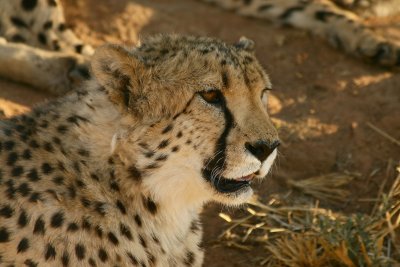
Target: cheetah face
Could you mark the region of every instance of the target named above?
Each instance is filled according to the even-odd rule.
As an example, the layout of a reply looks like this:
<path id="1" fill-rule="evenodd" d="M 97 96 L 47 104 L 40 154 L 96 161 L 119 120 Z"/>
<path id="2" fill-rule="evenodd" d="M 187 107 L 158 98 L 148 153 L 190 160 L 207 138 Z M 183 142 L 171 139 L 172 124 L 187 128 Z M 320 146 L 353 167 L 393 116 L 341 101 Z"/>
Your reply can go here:
<path id="1" fill-rule="evenodd" d="M 234 89 L 223 90 L 213 89 L 198 93 L 202 101 L 206 105 L 211 116 L 215 116 L 215 127 L 219 127 L 219 132 L 209 138 L 215 140 L 214 149 L 213 153 L 204 162 L 204 166 L 202 170 L 202 176 L 213 188 L 219 195 L 233 197 L 238 197 L 243 194 L 246 196 L 250 194 L 251 190 L 250 186 L 253 179 L 264 177 L 270 168 L 276 156 L 276 148 L 279 143 L 275 138 L 274 133 L 274 129 L 271 125 L 266 112 L 266 106 L 262 100 L 266 100 L 270 85 L 264 77 L 259 77 L 262 86 L 254 88 L 249 88 L 245 86 L 241 85 Z M 227 84 L 232 83 L 228 77 L 234 77 L 234 70 L 222 74 L 223 88 L 229 88 Z M 235 84 L 241 84 L 236 80 Z M 209 124 L 214 123 L 210 120 Z"/>
<path id="2" fill-rule="evenodd" d="M 204 133 L 207 147 L 213 147 L 213 151 L 208 150 L 203 160 L 202 177 L 216 193 L 214 199 L 226 203 L 240 203 L 247 199 L 252 193 L 251 184 L 253 180 L 265 177 L 272 165 L 277 154 L 278 141 L 276 132 L 269 119 L 266 110 L 267 96 L 270 85 L 265 76 L 257 77 L 259 84 L 250 87 L 244 86 L 240 83 L 240 79 L 231 85 L 230 77 L 235 77 L 235 69 L 223 73 L 223 89 L 213 89 L 199 92 L 196 110 L 202 109 L 202 104 L 204 111 L 195 115 L 207 114 L 209 121 L 201 127 L 207 130 L 208 125 L 212 125 L 219 130 L 211 134 Z M 232 87 L 238 86 L 230 90 L 228 84 Z"/>
<path id="3" fill-rule="evenodd" d="M 254 180 L 265 177 L 272 165 L 276 156 L 279 143 L 277 133 L 269 118 L 266 107 L 268 91 L 271 87 L 269 79 L 249 48 L 252 43 L 246 39 L 233 46 L 211 39 L 190 37 L 162 36 L 151 40 L 135 50 L 128 51 L 124 48 L 115 46 L 107 47 L 96 53 L 93 68 L 96 76 L 102 85 L 109 90 L 109 96 L 125 112 L 147 126 L 140 133 L 130 134 L 130 143 L 134 143 L 126 153 L 135 155 L 134 166 L 144 174 L 143 185 L 157 197 L 173 195 L 176 199 L 185 196 L 186 202 L 215 200 L 227 204 L 241 204 L 252 195 L 251 185 Z"/>

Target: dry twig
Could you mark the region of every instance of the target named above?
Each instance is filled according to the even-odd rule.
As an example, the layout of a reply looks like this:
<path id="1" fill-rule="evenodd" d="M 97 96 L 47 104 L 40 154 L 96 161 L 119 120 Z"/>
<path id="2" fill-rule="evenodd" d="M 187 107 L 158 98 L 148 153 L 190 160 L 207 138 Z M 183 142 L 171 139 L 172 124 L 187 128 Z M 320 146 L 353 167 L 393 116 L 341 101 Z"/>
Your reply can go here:
<path id="1" fill-rule="evenodd" d="M 399 147 L 400 145 L 400 141 L 389 135 L 389 134 L 382 130 L 377 127 L 371 123 L 369 122 L 367 122 L 367 126 L 368 126 L 382 136 L 394 143 L 398 145 Z"/>

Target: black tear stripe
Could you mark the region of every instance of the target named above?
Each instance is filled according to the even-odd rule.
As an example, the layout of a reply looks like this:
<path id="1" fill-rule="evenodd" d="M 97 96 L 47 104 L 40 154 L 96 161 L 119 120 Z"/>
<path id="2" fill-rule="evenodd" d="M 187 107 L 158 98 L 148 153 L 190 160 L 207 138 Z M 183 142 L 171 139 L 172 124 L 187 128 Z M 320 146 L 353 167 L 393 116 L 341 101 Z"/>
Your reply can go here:
<path id="1" fill-rule="evenodd" d="M 221 107 L 224 113 L 225 123 L 225 128 L 223 132 L 219 138 L 216 144 L 214 154 L 212 158 L 205 161 L 205 165 L 203 165 L 208 167 L 207 168 L 203 168 L 202 173 L 203 177 L 209 182 L 209 178 L 210 170 L 214 169 L 223 170 L 226 157 L 227 136 L 228 136 L 230 132 L 233 127 L 233 120 L 234 122 L 233 116 L 226 104 L 226 100 L 221 93 L 222 102 Z"/>

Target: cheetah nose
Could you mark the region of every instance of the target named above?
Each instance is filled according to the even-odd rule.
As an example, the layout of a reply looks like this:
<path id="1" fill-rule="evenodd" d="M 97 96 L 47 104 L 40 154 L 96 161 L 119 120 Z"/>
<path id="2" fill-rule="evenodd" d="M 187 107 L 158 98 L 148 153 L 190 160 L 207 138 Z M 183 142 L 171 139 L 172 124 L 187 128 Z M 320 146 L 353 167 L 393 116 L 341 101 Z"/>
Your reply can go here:
<path id="1" fill-rule="evenodd" d="M 276 148 L 280 145 L 280 141 L 276 140 L 271 143 L 263 140 L 259 140 L 253 143 L 247 142 L 245 144 L 246 149 L 252 154 L 259 160 L 262 162 L 273 152 L 275 148 Z"/>

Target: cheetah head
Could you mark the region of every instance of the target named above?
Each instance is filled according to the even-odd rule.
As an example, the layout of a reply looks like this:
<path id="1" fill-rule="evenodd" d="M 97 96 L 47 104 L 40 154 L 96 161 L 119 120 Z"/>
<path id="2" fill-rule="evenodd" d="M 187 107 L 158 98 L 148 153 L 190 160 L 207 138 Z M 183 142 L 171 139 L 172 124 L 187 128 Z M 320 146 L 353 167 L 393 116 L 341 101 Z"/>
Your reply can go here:
<path id="1" fill-rule="evenodd" d="M 140 190 L 147 190 L 157 199 L 167 198 L 172 202 L 182 198 L 186 204 L 193 202 L 205 202 L 211 200 L 233 205 L 244 203 L 253 193 L 251 186 L 253 180 L 265 177 L 274 161 L 279 143 L 277 133 L 268 116 L 266 104 L 269 90 L 271 85 L 267 75 L 254 56 L 252 41 L 244 38 L 234 45 L 228 45 L 220 41 L 208 38 L 161 35 L 148 40 L 138 47 L 130 48 L 114 45 L 107 45 L 98 49 L 94 56 L 92 68 L 98 82 L 104 88 L 112 102 L 117 105 L 121 113 L 132 120 L 132 124 L 125 129 L 124 137 L 117 139 L 123 143 L 115 153 L 119 153 L 134 174 L 140 177 Z"/>

